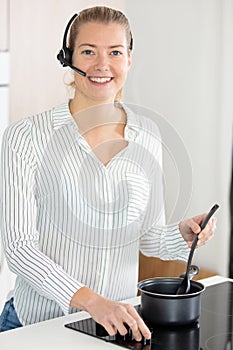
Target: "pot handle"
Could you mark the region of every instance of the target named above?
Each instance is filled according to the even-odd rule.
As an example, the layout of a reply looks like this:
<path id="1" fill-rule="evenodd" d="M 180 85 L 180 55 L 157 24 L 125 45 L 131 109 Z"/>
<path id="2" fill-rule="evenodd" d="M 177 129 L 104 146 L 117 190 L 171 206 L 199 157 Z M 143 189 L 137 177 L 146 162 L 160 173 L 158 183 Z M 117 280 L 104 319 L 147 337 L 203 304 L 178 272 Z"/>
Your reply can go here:
<path id="1" fill-rule="evenodd" d="M 189 274 L 189 279 L 191 280 L 194 276 L 198 275 L 199 271 L 199 267 L 195 265 L 190 265 Z M 185 274 L 184 272 L 183 274 L 182 274 L 178 277 L 183 278 L 184 278 Z"/>

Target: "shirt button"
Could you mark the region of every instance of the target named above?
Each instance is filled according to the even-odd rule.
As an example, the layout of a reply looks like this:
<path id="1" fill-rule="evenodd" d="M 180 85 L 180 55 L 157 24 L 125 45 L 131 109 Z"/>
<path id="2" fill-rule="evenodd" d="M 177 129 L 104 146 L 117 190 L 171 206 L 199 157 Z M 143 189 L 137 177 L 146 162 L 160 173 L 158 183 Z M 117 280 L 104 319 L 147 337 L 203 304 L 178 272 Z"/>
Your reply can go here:
<path id="1" fill-rule="evenodd" d="M 134 139 L 136 135 L 135 136 L 135 132 L 131 130 L 129 130 L 128 133 L 128 138 L 133 139 Z"/>

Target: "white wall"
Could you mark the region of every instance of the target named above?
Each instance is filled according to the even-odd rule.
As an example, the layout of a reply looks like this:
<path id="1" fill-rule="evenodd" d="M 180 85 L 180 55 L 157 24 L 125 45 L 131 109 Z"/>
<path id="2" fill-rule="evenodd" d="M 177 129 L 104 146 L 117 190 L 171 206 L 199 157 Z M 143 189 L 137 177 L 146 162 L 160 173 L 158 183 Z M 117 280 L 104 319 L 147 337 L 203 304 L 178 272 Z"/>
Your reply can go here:
<path id="1" fill-rule="evenodd" d="M 228 199 L 231 161 L 232 127 L 233 39 L 233 0 L 147 0 L 95 1 L 73 0 L 42 0 L 38 2 L 27 0 L 10 0 L 10 33 L 11 75 L 10 114 L 11 121 L 42 111 L 67 99 L 67 90 L 63 84 L 64 70 L 56 59 L 56 55 L 61 46 L 63 32 L 68 19 L 77 11 L 90 5 L 103 4 L 121 9 L 128 15 L 132 26 L 135 48 L 133 64 L 125 90 L 125 101 L 140 106 L 152 112 L 157 111 L 165 116 L 165 125 L 171 125 L 175 136 L 177 132 L 183 141 L 184 149 L 188 154 L 191 161 L 192 175 L 188 171 L 187 181 L 183 180 L 186 169 L 178 169 L 182 183 L 178 183 L 179 178 L 174 181 L 172 170 L 166 165 L 169 170 L 167 178 L 167 210 L 169 219 L 179 219 L 179 207 L 174 213 L 170 198 L 174 200 L 174 191 L 179 192 L 191 179 L 192 197 L 190 198 L 190 190 L 186 188 L 190 202 L 185 213 L 186 216 L 206 211 L 217 201 L 221 207 L 218 214 L 218 228 L 215 238 L 195 254 L 195 260 L 201 266 L 216 270 L 220 274 L 227 275 L 228 265 L 229 225 L 229 210 Z M 3 300 L 2 284 L 0 284 L 0 305 Z"/>
<path id="2" fill-rule="evenodd" d="M 193 175 L 192 183 L 193 187 L 193 192 L 186 216 L 208 211 L 215 202 L 220 203 L 220 211 L 216 214 L 219 220 L 215 238 L 195 254 L 195 262 L 201 266 L 212 269 L 226 276 L 228 272 L 230 218 L 229 213 L 229 186 L 231 170 L 232 124 L 233 106 L 232 102 L 233 84 L 233 0 L 165 0 L 147 0 L 143 11 L 141 1 L 132 2 L 126 1 L 126 10 L 132 22 L 135 39 L 135 50 L 134 63 L 129 78 L 125 95 L 126 100 L 159 112 L 164 115 L 181 137 L 191 160 Z M 171 173 L 170 190 L 172 199 L 172 188 L 173 182 Z M 168 215 L 172 210 L 168 204 Z"/>

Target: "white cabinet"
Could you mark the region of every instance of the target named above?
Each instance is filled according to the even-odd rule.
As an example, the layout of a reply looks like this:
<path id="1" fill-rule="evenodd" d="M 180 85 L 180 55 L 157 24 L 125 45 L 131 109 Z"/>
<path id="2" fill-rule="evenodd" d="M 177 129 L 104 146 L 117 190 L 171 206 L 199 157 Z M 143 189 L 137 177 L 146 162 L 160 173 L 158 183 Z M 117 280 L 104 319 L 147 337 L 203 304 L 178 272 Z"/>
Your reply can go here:
<path id="1" fill-rule="evenodd" d="M 3 85 L 9 85 L 9 81 L 10 79 L 9 74 L 9 70 L 10 56 L 9 51 L 1 51 L 0 49 L 0 87 Z"/>
<path id="2" fill-rule="evenodd" d="M 4 131 L 9 123 L 9 103 L 10 78 L 9 74 L 10 70 L 9 64 L 10 62 L 9 45 L 9 0 L 0 0 L 0 122 L 0 148 L 1 150 L 2 136 Z M 0 238 L 0 313 L 6 298 L 10 289 L 13 287 L 15 276 L 9 271 L 3 256 L 2 244 Z"/>
<path id="3" fill-rule="evenodd" d="M 9 52 L 5 51 L 6 52 L 0 52 L 0 118 L 1 122 L 0 131 L 0 143 L 2 136 L 3 132 L 7 126 L 9 121 L 9 88 L 10 90 L 9 83 L 9 79 L 10 81 L 9 74 Z"/>
<path id="4" fill-rule="evenodd" d="M 0 51 L 5 51 L 9 49 L 9 32 L 8 28 L 9 24 L 9 0 L 0 0 Z"/>

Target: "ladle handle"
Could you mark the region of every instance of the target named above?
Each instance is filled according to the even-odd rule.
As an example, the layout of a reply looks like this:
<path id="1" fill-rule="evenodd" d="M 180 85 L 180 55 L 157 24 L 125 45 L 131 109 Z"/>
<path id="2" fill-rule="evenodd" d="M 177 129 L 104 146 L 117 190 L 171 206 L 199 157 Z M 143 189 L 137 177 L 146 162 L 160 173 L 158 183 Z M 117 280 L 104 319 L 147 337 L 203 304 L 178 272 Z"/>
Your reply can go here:
<path id="1" fill-rule="evenodd" d="M 216 211 L 219 207 L 218 203 L 217 205 L 216 203 L 211 209 L 207 215 L 202 222 L 200 226 L 201 228 L 201 232 L 205 227 L 206 225 L 212 216 Z M 188 269 L 189 269 L 190 262 L 191 263 L 194 252 L 195 249 L 198 241 L 198 235 L 196 235 L 192 244 L 187 265 Z M 187 273 L 189 272 L 188 270 Z"/>
<path id="2" fill-rule="evenodd" d="M 216 203 L 211 209 L 207 215 L 204 219 L 203 222 L 202 221 L 200 228 L 201 226 L 201 230 L 203 230 L 208 222 L 209 220 L 219 207 L 218 203 L 217 205 Z"/>

